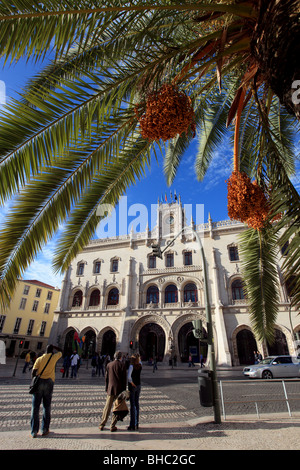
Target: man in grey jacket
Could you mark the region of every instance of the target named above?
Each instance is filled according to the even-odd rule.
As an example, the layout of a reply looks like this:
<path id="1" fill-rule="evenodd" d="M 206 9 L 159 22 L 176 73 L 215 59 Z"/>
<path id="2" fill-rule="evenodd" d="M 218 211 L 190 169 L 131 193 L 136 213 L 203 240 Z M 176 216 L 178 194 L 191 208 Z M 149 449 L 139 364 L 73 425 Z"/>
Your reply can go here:
<path id="1" fill-rule="evenodd" d="M 122 353 L 119 351 L 117 351 L 114 356 L 114 361 L 108 363 L 105 376 L 107 397 L 105 406 L 103 412 L 101 421 L 99 427 L 102 432 L 108 419 L 114 402 L 117 398 L 120 393 L 126 390 L 126 364 L 122 362 Z M 111 432 L 117 431 L 116 422 L 117 424 L 117 417 L 113 414 L 110 428 Z"/>

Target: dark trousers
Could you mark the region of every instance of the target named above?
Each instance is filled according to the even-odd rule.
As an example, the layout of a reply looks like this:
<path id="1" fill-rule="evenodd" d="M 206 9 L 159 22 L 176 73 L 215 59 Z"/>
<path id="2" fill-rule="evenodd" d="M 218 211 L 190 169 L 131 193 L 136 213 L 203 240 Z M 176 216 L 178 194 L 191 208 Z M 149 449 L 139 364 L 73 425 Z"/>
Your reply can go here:
<path id="1" fill-rule="evenodd" d="M 141 390 L 141 385 L 137 385 L 136 387 L 130 387 L 130 427 L 134 428 L 138 426 L 139 422 L 139 398 Z"/>
<path id="2" fill-rule="evenodd" d="M 51 379 L 40 379 L 38 388 L 37 392 L 33 394 L 32 400 L 31 419 L 31 434 L 37 434 L 39 430 L 39 413 L 41 402 L 43 405 L 42 430 L 43 433 L 49 430 L 50 423 L 51 417 L 51 405 L 54 383 Z"/>

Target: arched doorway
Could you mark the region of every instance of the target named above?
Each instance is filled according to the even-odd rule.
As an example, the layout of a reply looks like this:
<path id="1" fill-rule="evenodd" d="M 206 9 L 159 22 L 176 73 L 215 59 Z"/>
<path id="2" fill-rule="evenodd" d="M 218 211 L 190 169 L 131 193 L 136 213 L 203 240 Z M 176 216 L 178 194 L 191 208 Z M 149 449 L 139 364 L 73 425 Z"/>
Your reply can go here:
<path id="1" fill-rule="evenodd" d="M 270 356 L 273 355 L 288 355 L 289 351 L 287 342 L 286 337 L 282 331 L 277 329 L 275 329 L 275 339 L 273 343 L 271 344 L 267 343 L 268 353 Z"/>
<path id="2" fill-rule="evenodd" d="M 181 327 L 178 334 L 178 345 L 180 358 L 182 362 L 188 362 L 188 358 L 191 353 L 194 362 L 200 362 L 200 355 L 202 355 L 205 361 L 207 358 L 207 343 L 202 342 L 194 336 L 193 331 L 193 326 L 192 322 L 188 322 Z M 204 333 L 204 338 L 207 338 L 207 333 L 205 329 L 203 329 Z"/>
<path id="3" fill-rule="evenodd" d="M 158 361 L 162 361 L 164 356 L 165 346 L 165 334 L 161 326 L 155 323 L 148 323 L 141 328 L 139 335 L 139 349 L 141 356 L 142 361 L 148 361 L 156 356 Z"/>
<path id="4" fill-rule="evenodd" d="M 116 335 L 114 331 L 109 329 L 103 334 L 101 350 L 101 355 L 109 355 L 111 359 L 113 358 L 114 354 L 116 351 Z"/>
<path id="5" fill-rule="evenodd" d="M 82 343 L 82 358 L 86 359 L 92 357 L 95 351 L 96 347 L 96 336 L 95 331 L 91 329 L 87 331 L 82 336 L 83 345 Z"/>
<path id="6" fill-rule="evenodd" d="M 237 347 L 238 356 L 240 365 L 245 365 L 254 364 L 255 360 L 254 355 L 254 351 L 257 351 L 257 344 L 253 334 L 249 329 L 243 329 L 237 333 L 236 337 Z"/>
<path id="7" fill-rule="evenodd" d="M 72 354 L 74 350 L 74 337 L 75 331 L 76 330 L 72 329 L 66 334 L 65 338 L 63 355 Z"/>

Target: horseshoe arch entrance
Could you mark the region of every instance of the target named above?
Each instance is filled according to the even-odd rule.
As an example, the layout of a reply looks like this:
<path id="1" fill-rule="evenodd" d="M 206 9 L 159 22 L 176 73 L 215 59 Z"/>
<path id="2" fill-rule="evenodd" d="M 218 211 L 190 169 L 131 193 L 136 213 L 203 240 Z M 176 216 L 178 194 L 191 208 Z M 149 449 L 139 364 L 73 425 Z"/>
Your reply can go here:
<path id="1" fill-rule="evenodd" d="M 152 322 L 154 323 L 148 323 L 142 327 L 139 333 L 139 349 L 141 356 L 142 361 L 148 361 L 156 356 L 158 361 L 163 361 L 165 349 L 165 334 L 163 329 L 159 324 Z"/>

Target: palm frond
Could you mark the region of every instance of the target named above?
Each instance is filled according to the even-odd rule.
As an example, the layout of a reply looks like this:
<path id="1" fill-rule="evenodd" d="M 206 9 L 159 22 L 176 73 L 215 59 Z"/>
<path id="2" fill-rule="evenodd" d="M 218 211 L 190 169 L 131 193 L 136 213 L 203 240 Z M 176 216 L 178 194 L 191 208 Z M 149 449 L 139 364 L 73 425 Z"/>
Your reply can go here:
<path id="1" fill-rule="evenodd" d="M 92 185 L 90 186 L 72 212 L 72 215 L 66 225 L 65 230 L 58 244 L 53 264 L 56 271 L 60 270 L 65 271 L 79 251 L 84 248 L 91 238 L 101 220 L 97 215 L 97 209 L 100 204 L 111 204 L 114 208 L 119 199 L 130 186 L 145 175 L 145 168 L 150 165 L 151 157 L 150 151 L 151 145 L 148 141 L 140 138 L 136 139 L 133 135 L 132 139 L 127 139 L 126 144 L 120 154 L 120 158 L 112 162 L 95 178 Z"/>
<path id="2" fill-rule="evenodd" d="M 245 292 L 249 308 L 250 319 L 253 329 L 260 341 L 266 340 L 271 344 L 274 339 L 274 331 L 275 323 L 278 311 L 279 291 L 276 260 L 278 251 L 277 238 L 272 232 L 267 230 L 259 231 L 253 229 L 249 229 L 242 232 L 239 237 L 240 241 L 240 249 L 242 261 L 242 271 L 245 288 Z"/>
<path id="3" fill-rule="evenodd" d="M 274 158 L 270 162 L 271 170 L 269 172 L 275 176 L 271 180 L 272 187 L 271 196 L 271 200 L 272 212 L 269 217 L 276 217 L 280 216 L 280 220 L 273 225 L 273 231 L 277 234 L 279 246 L 282 250 L 287 243 L 288 247 L 283 257 L 281 269 L 282 270 L 284 282 L 287 283 L 293 279 L 293 289 L 291 293 L 291 305 L 299 307 L 300 303 L 300 195 L 292 183 L 286 171 L 284 164 Z"/>
<path id="4" fill-rule="evenodd" d="M 224 86 L 222 93 L 218 93 L 215 86 L 209 96 L 205 96 L 205 98 L 201 104 L 204 109 L 204 118 L 198 131 L 198 145 L 195 165 L 195 169 L 198 180 L 202 181 L 213 158 L 216 150 L 221 146 L 227 133 L 226 121 L 230 103 L 237 86 L 237 81 L 235 78 L 229 85 L 228 87 Z"/>
<path id="5" fill-rule="evenodd" d="M 26 0 L 2 0 L 0 7 L 0 56 L 7 62 L 23 58 L 39 61 L 46 57 L 54 58 L 50 64 L 27 84 L 19 98 L 10 102 L 0 118 L 0 199 L 3 203 L 9 198 L 16 198 L 12 212 L 7 218 L 0 236 L 0 290 L 4 301 L 11 295 L 16 279 L 63 222 L 68 223 L 59 244 L 54 263 L 57 270 L 66 269 L 74 256 L 90 239 L 99 221 L 95 214 L 99 203 L 115 204 L 126 188 L 143 175 L 146 165 L 150 165 L 150 153 L 156 146 L 141 139 L 134 111 L 135 104 L 146 101 L 148 93 L 166 83 L 175 83 L 190 95 L 195 107 L 199 147 L 196 158 L 196 170 L 199 180 L 203 178 L 222 139 L 232 134 L 233 124 L 227 130 L 225 125 L 237 116 L 235 153 L 239 158 L 239 166 L 265 186 L 272 184 L 271 204 L 274 214 L 283 213 L 282 221 L 276 225 L 269 223 L 262 233 L 249 232 L 251 238 L 245 246 L 245 258 L 259 285 L 255 290 L 254 280 L 247 279 L 251 312 L 259 335 L 270 339 L 277 307 L 274 255 L 276 236 L 281 242 L 290 239 L 291 248 L 284 264 L 287 275 L 296 270 L 299 287 L 299 251 L 298 246 L 299 196 L 290 181 L 295 159 L 291 146 L 291 117 L 282 111 L 280 104 L 263 83 L 256 63 L 251 62 L 251 38 L 259 13 L 256 1 L 200 2 L 159 0 L 155 5 L 139 0 L 77 1 L 46 0 L 42 3 Z M 190 133 L 174 139 L 166 153 L 164 170 L 170 184 L 193 137 Z M 244 100 L 239 99 L 243 88 L 248 91 Z M 263 306 L 262 319 L 258 317 Z M 221 85 L 221 93 L 215 90 Z"/>

